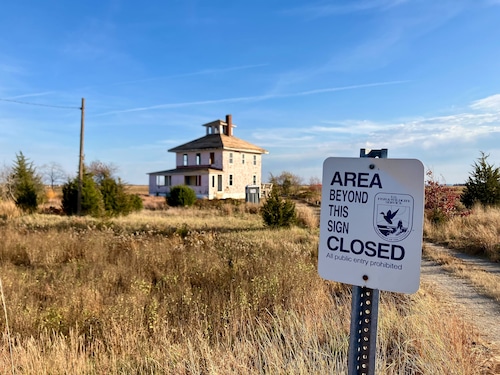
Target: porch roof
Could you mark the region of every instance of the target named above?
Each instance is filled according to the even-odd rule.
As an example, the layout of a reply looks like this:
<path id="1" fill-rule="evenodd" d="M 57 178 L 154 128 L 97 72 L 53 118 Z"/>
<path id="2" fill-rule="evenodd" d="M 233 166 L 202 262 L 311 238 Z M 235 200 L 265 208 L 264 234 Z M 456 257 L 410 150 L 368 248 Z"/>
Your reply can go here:
<path id="1" fill-rule="evenodd" d="M 207 167 L 199 166 L 185 166 L 172 169 L 168 170 L 146 173 L 149 175 L 194 175 L 214 173 L 219 173 L 223 170 L 216 168 Z"/>

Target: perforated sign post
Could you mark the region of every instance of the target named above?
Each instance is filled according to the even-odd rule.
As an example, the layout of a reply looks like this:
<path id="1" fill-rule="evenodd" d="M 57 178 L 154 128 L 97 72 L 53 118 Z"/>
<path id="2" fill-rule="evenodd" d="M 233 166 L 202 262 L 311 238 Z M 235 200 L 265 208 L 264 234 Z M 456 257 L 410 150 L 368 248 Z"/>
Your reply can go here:
<path id="1" fill-rule="evenodd" d="M 324 161 L 318 263 L 318 273 L 325 279 L 353 285 L 349 374 L 373 374 L 379 290 L 406 293 L 414 293 L 419 289 L 423 225 L 424 171 L 422 163 L 415 159 L 386 159 L 387 150 L 379 158 L 364 157 L 358 158 L 329 158 Z M 360 341 L 359 347 L 353 348 L 353 341 Z M 362 316 L 369 309 L 370 315 Z M 360 156 L 366 156 L 362 148 Z"/>

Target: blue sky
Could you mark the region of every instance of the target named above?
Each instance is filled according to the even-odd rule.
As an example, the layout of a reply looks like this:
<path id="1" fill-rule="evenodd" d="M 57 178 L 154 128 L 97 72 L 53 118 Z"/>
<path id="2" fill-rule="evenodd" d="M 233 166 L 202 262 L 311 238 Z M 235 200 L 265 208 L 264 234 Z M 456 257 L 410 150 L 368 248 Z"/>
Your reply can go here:
<path id="1" fill-rule="evenodd" d="M 166 150 L 205 135 L 203 124 L 232 113 L 236 136 L 269 150 L 263 158 L 263 180 L 287 170 L 309 181 L 311 177 L 321 178 L 323 161 L 329 156 L 358 157 L 360 148 L 388 148 L 390 158 L 416 158 L 448 183 L 464 183 L 481 151 L 490 154 L 489 163 L 500 165 L 500 0 L 349 0 L 329 1 L 301 0 L 209 1 L 179 0 L 136 2 L 121 0 L 55 1 L 6 0 L 0 15 L 0 154 L 1 165 L 10 165 L 20 150 L 38 166 L 52 162 L 60 163 L 68 173 L 76 174 L 78 164 L 81 98 L 85 98 L 85 160 L 111 163 L 118 167 L 118 175 L 131 184 L 147 184 L 147 172 L 174 168 L 175 156 Z"/>

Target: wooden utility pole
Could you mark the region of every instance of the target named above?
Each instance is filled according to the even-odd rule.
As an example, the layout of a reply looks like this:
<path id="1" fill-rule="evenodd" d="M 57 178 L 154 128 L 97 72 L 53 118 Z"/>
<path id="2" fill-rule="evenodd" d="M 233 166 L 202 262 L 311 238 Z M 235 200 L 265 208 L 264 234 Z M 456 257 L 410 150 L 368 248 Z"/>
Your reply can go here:
<path id="1" fill-rule="evenodd" d="M 81 111 L 81 119 L 80 140 L 79 163 L 78 191 L 77 202 L 77 215 L 81 215 L 82 192 L 83 180 L 83 176 L 84 146 L 84 120 L 85 104 L 85 100 L 86 99 L 82 98 Z"/>

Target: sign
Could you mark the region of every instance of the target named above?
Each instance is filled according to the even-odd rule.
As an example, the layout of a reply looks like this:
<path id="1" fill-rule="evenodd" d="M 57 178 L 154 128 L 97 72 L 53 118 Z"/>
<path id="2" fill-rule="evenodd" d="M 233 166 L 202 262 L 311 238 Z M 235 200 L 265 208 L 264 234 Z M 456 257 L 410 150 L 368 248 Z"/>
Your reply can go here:
<path id="1" fill-rule="evenodd" d="M 424 168 L 421 162 L 415 159 L 355 158 L 340 158 L 332 157 L 325 160 L 323 165 L 322 196 L 320 224 L 320 237 L 318 259 L 318 271 L 321 277 L 326 279 L 379 290 L 407 293 L 414 293 L 419 289 L 422 244 L 424 195 Z"/>

